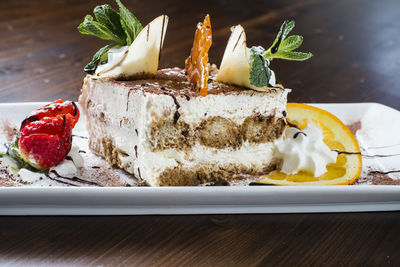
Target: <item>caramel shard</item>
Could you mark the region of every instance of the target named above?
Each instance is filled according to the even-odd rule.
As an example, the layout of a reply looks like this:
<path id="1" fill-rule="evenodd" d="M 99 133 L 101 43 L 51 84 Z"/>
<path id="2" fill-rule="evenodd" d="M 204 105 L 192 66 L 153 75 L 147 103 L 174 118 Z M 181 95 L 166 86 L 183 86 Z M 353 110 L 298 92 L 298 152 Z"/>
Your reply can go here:
<path id="1" fill-rule="evenodd" d="M 195 85 L 197 92 L 200 92 L 201 96 L 206 96 L 208 89 L 208 80 L 209 72 L 207 67 L 208 61 L 208 52 L 210 47 L 212 43 L 212 33 L 210 19 L 209 14 L 205 18 L 203 23 L 199 22 L 196 29 L 194 41 L 190 56 L 186 59 L 185 64 L 185 70 L 188 76 L 188 80 Z"/>

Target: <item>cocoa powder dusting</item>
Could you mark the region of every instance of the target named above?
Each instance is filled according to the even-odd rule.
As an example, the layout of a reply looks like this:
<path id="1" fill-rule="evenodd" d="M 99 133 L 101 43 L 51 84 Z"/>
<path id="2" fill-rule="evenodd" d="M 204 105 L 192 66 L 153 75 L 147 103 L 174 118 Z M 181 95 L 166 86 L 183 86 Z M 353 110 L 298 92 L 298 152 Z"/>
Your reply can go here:
<path id="1" fill-rule="evenodd" d="M 18 134 L 18 132 L 17 128 L 9 123 L 8 121 L 4 120 L 2 123 L 2 130 L 7 140 L 7 142 L 12 142 L 17 134 Z"/>
<path id="2" fill-rule="evenodd" d="M 378 173 L 374 173 L 373 175 L 372 182 L 373 185 L 400 185 L 400 179 L 392 179 L 389 175 L 385 174 Z"/>
<path id="3" fill-rule="evenodd" d="M 353 122 L 352 124 L 347 125 L 347 126 L 352 133 L 354 136 L 358 130 L 361 129 L 362 125 L 361 126 L 361 121 L 355 121 L 357 122 Z"/>

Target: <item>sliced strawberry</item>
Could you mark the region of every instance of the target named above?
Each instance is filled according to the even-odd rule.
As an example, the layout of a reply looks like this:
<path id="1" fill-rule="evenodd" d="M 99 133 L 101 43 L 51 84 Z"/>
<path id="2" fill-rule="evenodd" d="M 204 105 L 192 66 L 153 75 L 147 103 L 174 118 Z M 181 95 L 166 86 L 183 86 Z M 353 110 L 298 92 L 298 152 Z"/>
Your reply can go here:
<path id="1" fill-rule="evenodd" d="M 57 100 L 40 108 L 35 111 L 32 112 L 21 124 L 20 130 L 27 125 L 35 121 L 36 121 L 40 120 L 45 117 L 56 117 L 56 116 L 69 114 L 73 116 L 74 120 L 73 126 L 76 126 L 75 125 L 79 119 L 80 114 L 78 108 L 75 103 L 71 101 L 67 101 L 63 102 L 62 98 Z"/>
<path id="2" fill-rule="evenodd" d="M 34 134 L 19 140 L 19 149 L 22 154 L 24 161 L 29 161 L 33 167 L 41 169 L 46 169 L 51 167 L 55 165 L 64 158 L 65 154 L 62 148 L 62 140 L 56 135 L 38 134 Z"/>
<path id="3" fill-rule="evenodd" d="M 37 169 L 48 169 L 64 159 L 71 149 L 72 141 L 72 131 L 79 117 L 79 113 L 78 108 L 76 114 L 69 114 L 66 102 L 60 103 L 61 100 L 57 100 L 51 104 L 37 110 L 30 115 L 23 123 L 19 134 L 17 155 L 25 162 Z M 57 107 L 60 108 L 55 116 Z M 33 117 L 34 115 L 34 120 L 28 119 Z M 55 115 L 51 117 L 50 115 Z M 67 102 L 74 103 L 69 101 Z"/>
<path id="4" fill-rule="evenodd" d="M 74 123 L 74 119 L 72 115 L 68 114 L 64 115 L 60 115 L 56 117 L 45 117 L 37 121 L 32 122 L 27 125 L 21 129 L 20 134 L 20 139 L 33 134 L 44 134 L 57 135 L 61 138 L 65 138 L 69 135 L 72 130 Z"/>

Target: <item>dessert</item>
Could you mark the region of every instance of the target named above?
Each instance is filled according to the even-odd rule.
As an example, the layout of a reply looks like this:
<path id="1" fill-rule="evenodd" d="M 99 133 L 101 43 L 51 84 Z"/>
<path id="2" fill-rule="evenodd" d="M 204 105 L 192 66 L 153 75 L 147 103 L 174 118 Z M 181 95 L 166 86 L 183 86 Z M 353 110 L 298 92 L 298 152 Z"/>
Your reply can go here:
<path id="1" fill-rule="evenodd" d="M 285 21 L 270 49 L 259 47 L 247 48 L 244 30 L 240 25 L 235 27 L 229 40 L 219 72 L 216 68 L 208 65 L 208 51 L 212 43 L 211 24 L 208 14 L 203 23 L 198 23 L 190 56 L 186 59 L 185 70 L 172 68 L 156 71 L 160 52 L 165 34 L 168 18 L 164 14 L 151 22 L 136 36 L 131 36 L 131 42 L 115 51 L 109 49 L 107 59 L 104 63 L 97 61 L 98 67 L 85 78 L 80 99 L 80 103 L 87 118 L 87 129 L 89 133 L 89 147 L 97 154 L 105 158 L 111 165 L 124 169 L 146 184 L 153 186 L 184 185 L 196 185 L 223 180 L 230 180 L 248 175 L 262 175 L 276 168 L 278 160 L 273 157 L 275 148 L 274 141 L 280 138 L 286 126 L 285 112 L 288 90 L 275 84 L 275 78 L 269 67 L 270 60 L 281 57 L 287 59 L 304 60 L 311 57 L 310 53 L 290 52 L 301 45 L 301 36 L 287 36 L 294 26 L 294 22 Z M 118 0 L 121 15 L 121 4 Z"/>
<path id="2" fill-rule="evenodd" d="M 165 69 L 159 71 L 153 79 L 126 81 L 95 79 L 89 76 L 85 78 L 80 103 L 88 121 L 87 128 L 90 136 L 89 147 L 98 154 L 106 158 L 109 163 L 124 169 L 152 186 L 165 185 L 196 185 L 206 182 L 232 179 L 235 175 L 242 174 L 261 175 L 275 168 L 276 162 L 272 157 L 275 140 L 280 137 L 286 125 L 284 115 L 288 90 L 280 88 L 272 88 L 264 92 L 258 92 L 216 82 L 214 76 L 209 80 L 207 97 L 203 97 L 198 93 L 191 90 L 191 84 L 187 81 L 182 69 Z"/>

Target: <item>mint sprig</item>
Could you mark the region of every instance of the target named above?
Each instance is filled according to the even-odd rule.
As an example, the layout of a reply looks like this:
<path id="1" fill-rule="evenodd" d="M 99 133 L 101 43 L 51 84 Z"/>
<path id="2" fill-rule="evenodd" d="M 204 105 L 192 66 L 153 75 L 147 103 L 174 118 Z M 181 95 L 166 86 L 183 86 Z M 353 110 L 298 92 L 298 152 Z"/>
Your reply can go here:
<path id="1" fill-rule="evenodd" d="M 303 41 L 303 36 L 295 35 L 287 37 L 290 32 L 295 26 L 295 21 L 285 21 L 281 26 L 280 30 L 274 42 L 269 49 L 265 52 L 264 56 L 268 59 L 278 58 L 290 60 L 303 61 L 308 59 L 312 57 L 313 53 L 293 52 L 293 50 L 299 48 Z"/>
<path id="2" fill-rule="evenodd" d="M 284 21 L 274 41 L 270 47 L 266 51 L 263 48 L 262 57 L 265 61 L 264 64 L 260 64 L 261 59 L 260 54 L 261 52 L 260 47 L 253 47 L 250 49 L 251 55 L 250 57 L 251 61 L 250 80 L 250 84 L 259 87 L 263 87 L 268 85 L 268 82 L 271 75 L 271 71 L 269 68 L 269 62 L 275 58 L 285 59 L 288 60 L 303 61 L 309 59 L 314 55 L 311 53 L 298 52 L 292 51 L 300 47 L 303 41 L 303 37 L 298 35 L 287 36 L 291 32 L 295 25 L 295 21 Z M 262 69 L 266 70 L 264 74 L 261 73 Z"/>
<path id="3" fill-rule="evenodd" d="M 103 5 L 95 7 L 93 11 L 96 21 L 95 21 L 91 15 L 86 15 L 83 22 L 78 27 L 78 31 L 83 34 L 92 35 L 105 40 L 111 40 L 115 42 L 98 50 L 91 61 L 85 66 L 84 71 L 90 74 L 94 73 L 99 64 L 107 60 L 108 56 L 108 51 L 112 48 L 118 48 L 122 46 L 131 45 L 132 43 L 143 28 L 142 24 L 138 20 L 121 2 L 120 0 L 116 0 L 119 8 L 119 12 L 115 11 L 110 5 Z"/>

